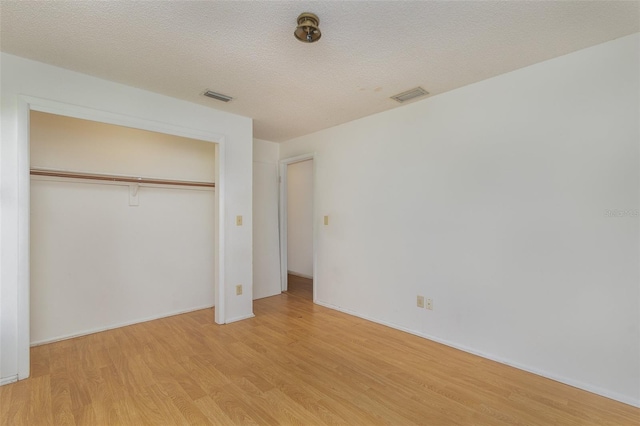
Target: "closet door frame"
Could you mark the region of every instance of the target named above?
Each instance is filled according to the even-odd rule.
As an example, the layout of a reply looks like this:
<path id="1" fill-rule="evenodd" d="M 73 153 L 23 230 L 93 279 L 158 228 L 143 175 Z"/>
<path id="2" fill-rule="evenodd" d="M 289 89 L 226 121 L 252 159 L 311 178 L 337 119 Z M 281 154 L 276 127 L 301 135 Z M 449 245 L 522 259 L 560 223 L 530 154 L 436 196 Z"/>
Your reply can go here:
<path id="1" fill-rule="evenodd" d="M 167 134 L 215 143 L 216 182 L 215 199 L 216 205 L 214 253 L 215 279 L 214 285 L 215 303 L 215 322 L 219 324 L 226 323 L 225 307 L 224 262 L 225 246 L 224 242 L 225 172 L 224 162 L 225 154 L 225 135 L 188 128 L 151 120 L 34 97 L 21 95 L 18 99 L 17 131 L 18 141 L 18 192 L 17 196 L 18 216 L 18 231 L 17 263 L 18 269 L 17 319 L 18 381 L 29 377 L 30 371 L 30 134 L 30 111 L 36 111 Z"/>

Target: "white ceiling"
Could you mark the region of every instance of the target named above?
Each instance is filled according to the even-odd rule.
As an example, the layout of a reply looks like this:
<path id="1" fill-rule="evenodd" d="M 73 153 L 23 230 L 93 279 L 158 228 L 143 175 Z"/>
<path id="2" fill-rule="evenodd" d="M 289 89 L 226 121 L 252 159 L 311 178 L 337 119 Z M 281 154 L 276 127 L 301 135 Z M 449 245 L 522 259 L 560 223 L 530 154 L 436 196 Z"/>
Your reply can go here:
<path id="1" fill-rule="evenodd" d="M 359 1 L 347 1 L 173 2 L 94 1 L 80 2 L 0 2 L 0 47 L 2 51 L 253 118 L 255 137 L 278 142 L 399 106 L 390 96 L 420 85 L 433 95 L 593 45 L 640 31 L 640 2 L 628 2 L 545 2 Z M 319 14 L 322 39 L 314 44 L 301 43 L 292 37 L 298 14 L 307 11 Z M 227 104 L 200 96 L 206 88 L 235 97 Z"/>

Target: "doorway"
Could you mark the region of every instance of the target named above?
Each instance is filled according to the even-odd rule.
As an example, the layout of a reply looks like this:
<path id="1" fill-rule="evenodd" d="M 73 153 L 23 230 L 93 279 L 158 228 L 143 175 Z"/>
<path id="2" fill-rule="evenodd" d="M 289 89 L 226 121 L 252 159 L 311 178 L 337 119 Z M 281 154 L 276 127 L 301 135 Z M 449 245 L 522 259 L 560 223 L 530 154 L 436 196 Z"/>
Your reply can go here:
<path id="1" fill-rule="evenodd" d="M 225 173 L 224 169 L 225 135 L 221 134 L 134 116 L 121 114 L 29 96 L 20 95 L 17 112 L 18 175 L 17 184 L 17 203 L 18 225 L 16 233 L 17 244 L 16 261 L 18 274 L 17 291 L 16 335 L 17 381 L 29 377 L 30 370 L 30 237 L 29 211 L 30 207 L 30 112 L 35 111 L 88 120 L 189 138 L 210 142 L 215 145 L 215 220 L 214 256 L 213 261 L 215 273 L 214 277 L 215 323 L 226 324 L 224 273 L 223 265 L 225 251 L 224 236 L 224 201 Z"/>
<path id="2" fill-rule="evenodd" d="M 281 262 L 282 291 L 315 301 L 317 292 L 315 246 L 316 225 L 315 214 L 315 162 L 312 154 L 281 160 L 280 165 L 281 186 L 280 191 L 280 228 Z"/>
<path id="3" fill-rule="evenodd" d="M 214 268 L 210 260 L 214 257 L 215 221 L 215 144 L 205 141 L 41 112 L 30 111 L 30 159 L 31 175 L 30 198 L 30 344 L 37 345 L 214 306 Z"/>

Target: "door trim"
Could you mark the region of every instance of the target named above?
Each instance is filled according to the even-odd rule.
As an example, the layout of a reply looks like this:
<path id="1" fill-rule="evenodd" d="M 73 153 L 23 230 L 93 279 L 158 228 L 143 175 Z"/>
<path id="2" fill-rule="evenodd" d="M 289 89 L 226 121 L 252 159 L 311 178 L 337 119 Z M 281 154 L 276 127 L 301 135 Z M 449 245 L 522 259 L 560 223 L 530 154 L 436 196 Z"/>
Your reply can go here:
<path id="1" fill-rule="evenodd" d="M 288 287 L 288 276 L 287 278 L 288 265 L 287 252 L 288 254 L 287 239 L 287 183 L 288 165 L 297 163 L 309 160 L 313 160 L 312 184 L 313 188 L 312 200 L 313 204 L 312 214 L 313 226 L 312 230 L 313 274 L 313 300 L 315 304 L 317 297 L 317 289 L 318 287 L 317 272 L 317 199 L 316 195 L 317 189 L 317 160 L 314 152 L 293 157 L 286 158 L 279 161 L 279 221 L 280 251 L 280 261 L 281 291 L 287 291 Z"/>
<path id="2" fill-rule="evenodd" d="M 17 129 L 18 151 L 18 191 L 17 195 L 18 211 L 18 244 L 17 253 L 18 275 L 17 298 L 17 360 L 18 380 L 27 379 L 30 374 L 30 191 L 30 110 L 134 128 L 211 142 L 216 144 L 215 156 L 216 168 L 216 186 L 215 249 L 214 263 L 216 268 L 214 284 L 215 304 L 215 322 L 219 324 L 227 323 L 225 305 L 226 300 L 224 274 L 225 237 L 224 233 L 225 189 L 225 135 L 150 120 L 134 116 L 125 115 L 31 96 L 18 95 Z"/>

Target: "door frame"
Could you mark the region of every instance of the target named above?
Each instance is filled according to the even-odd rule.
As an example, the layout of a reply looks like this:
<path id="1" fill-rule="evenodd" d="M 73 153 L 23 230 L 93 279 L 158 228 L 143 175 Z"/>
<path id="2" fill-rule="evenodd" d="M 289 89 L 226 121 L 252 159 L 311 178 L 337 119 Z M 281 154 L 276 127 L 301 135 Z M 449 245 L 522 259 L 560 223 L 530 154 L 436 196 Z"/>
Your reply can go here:
<path id="1" fill-rule="evenodd" d="M 319 283 L 317 279 L 317 208 L 317 199 L 316 195 L 317 189 L 317 161 L 315 152 L 286 158 L 279 161 L 279 216 L 280 258 L 281 291 L 287 291 L 288 287 L 288 261 L 287 256 L 288 252 L 287 241 L 287 222 L 288 218 L 287 205 L 287 191 L 288 165 L 310 160 L 313 162 L 312 181 L 312 201 L 313 205 L 312 210 L 312 217 L 313 225 L 312 229 L 313 277 L 313 301 L 316 302 L 317 298 L 317 289 Z"/>
<path id="2" fill-rule="evenodd" d="M 225 238 L 224 232 L 225 188 L 225 135 L 150 120 L 138 117 L 114 113 L 30 96 L 18 95 L 17 129 L 18 149 L 18 191 L 17 195 L 18 213 L 18 236 L 17 259 L 18 270 L 17 307 L 17 341 L 18 381 L 30 376 L 30 190 L 30 110 L 99 122 L 201 140 L 215 143 L 215 176 L 216 188 L 215 192 L 216 214 L 215 220 L 214 262 L 215 268 L 214 283 L 215 323 L 226 324 L 224 272 Z"/>

